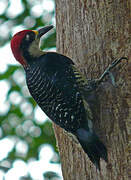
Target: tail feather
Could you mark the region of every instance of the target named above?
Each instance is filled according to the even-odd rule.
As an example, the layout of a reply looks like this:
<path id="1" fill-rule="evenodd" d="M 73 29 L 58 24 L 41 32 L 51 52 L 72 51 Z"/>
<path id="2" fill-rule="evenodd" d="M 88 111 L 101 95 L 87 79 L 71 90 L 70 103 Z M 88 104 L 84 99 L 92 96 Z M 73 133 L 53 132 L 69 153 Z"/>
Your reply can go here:
<path id="1" fill-rule="evenodd" d="M 108 162 L 107 151 L 107 150 L 104 144 L 100 141 L 98 137 L 95 133 L 88 130 L 88 131 L 85 129 L 82 128 L 77 130 L 77 135 L 76 133 L 77 138 L 83 149 L 93 163 L 96 167 L 96 168 L 100 170 L 100 158 L 104 159 L 107 163 Z"/>

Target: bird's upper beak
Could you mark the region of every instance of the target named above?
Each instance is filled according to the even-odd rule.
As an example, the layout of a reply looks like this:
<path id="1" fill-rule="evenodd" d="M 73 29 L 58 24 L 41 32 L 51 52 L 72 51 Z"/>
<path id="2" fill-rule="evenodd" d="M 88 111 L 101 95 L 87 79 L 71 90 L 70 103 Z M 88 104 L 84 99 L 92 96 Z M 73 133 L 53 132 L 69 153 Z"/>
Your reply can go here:
<path id="1" fill-rule="evenodd" d="M 53 25 L 48 25 L 50 26 L 46 26 L 38 30 L 38 36 L 39 38 L 45 34 L 53 28 Z"/>

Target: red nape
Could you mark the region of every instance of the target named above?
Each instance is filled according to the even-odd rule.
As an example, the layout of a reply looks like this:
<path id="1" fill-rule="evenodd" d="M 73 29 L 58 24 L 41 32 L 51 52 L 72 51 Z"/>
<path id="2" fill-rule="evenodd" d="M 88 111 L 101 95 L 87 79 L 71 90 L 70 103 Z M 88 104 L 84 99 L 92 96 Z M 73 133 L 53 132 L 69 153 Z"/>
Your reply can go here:
<path id="1" fill-rule="evenodd" d="M 22 39 L 24 38 L 27 33 L 28 32 L 32 30 L 24 30 L 22 31 L 21 31 L 15 34 L 13 37 L 11 41 L 11 47 L 13 54 L 17 61 L 19 61 L 19 63 L 20 63 L 24 66 L 28 65 L 27 64 L 23 57 L 21 53 L 20 47 Z"/>

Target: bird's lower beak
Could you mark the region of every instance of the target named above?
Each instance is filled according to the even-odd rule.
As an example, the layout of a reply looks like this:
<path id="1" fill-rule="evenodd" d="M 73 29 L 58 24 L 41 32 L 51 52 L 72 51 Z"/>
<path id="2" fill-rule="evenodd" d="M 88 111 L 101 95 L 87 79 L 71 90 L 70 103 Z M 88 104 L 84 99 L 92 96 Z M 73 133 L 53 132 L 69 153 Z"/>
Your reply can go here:
<path id="1" fill-rule="evenodd" d="M 53 28 L 53 25 L 49 25 L 49 26 L 44 27 L 38 30 L 38 36 L 39 38 L 45 34 Z"/>

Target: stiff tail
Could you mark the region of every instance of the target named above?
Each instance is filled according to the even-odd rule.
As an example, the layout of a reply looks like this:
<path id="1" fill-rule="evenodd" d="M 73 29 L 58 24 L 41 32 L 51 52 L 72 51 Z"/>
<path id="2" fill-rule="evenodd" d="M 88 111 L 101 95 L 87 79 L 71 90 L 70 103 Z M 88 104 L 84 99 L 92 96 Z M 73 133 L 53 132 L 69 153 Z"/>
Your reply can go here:
<path id="1" fill-rule="evenodd" d="M 107 163 L 108 162 L 107 151 L 107 150 L 104 144 L 100 141 L 98 137 L 95 133 L 96 132 L 92 132 L 88 130 L 88 131 L 85 129 L 81 128 L 77 130 L 77 135 L 76 133 L 77 138 L 83 149 L 90 159 L 94 164 L 96 167 L 96 168 L 100 170 L 100 158 L 104 159 Z"/>

